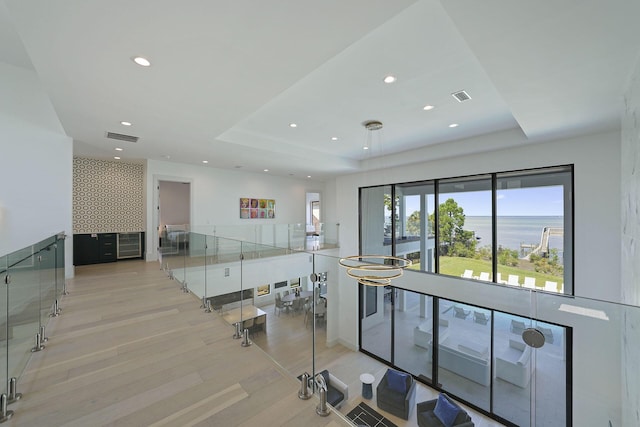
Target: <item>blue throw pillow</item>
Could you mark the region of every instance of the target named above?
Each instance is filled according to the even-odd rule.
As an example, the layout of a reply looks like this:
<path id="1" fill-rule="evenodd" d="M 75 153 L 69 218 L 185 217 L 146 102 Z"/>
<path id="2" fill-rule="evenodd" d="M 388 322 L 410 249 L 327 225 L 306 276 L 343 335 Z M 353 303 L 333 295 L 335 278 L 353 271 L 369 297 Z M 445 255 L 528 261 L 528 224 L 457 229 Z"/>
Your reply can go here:
<path id="1" fill-rule="evenodd" d="M 399 393 L 405 393 L 407 388 L 407 380 L 408 374 L 389 369 L 387 373 L 387 384 L 390 389 Z"/>
<path id="2" fill-rule="evenodd" d="M 434 415 L 440 420 L 445 427 L 452 427 L 455 420 L 460 410 L 456 405 L 448 400 L 447 397 L 442 394 L 441 393 L 438 397 L 434 411 Z"/>

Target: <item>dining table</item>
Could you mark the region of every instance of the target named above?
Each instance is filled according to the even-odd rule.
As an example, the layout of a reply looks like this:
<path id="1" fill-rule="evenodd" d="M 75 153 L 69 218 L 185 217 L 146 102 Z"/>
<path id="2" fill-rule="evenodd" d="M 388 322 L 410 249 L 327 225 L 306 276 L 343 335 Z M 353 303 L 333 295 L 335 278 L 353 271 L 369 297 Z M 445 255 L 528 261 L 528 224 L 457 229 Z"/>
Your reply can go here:
<path id="1" fill-rule="evenodd" d="M 297 295 L 293 292 L 287 295 L 281 296 L 281 300 L 285 302 L 291 302 L 298 298 L 305 298 L 313 296 L 313 291 L 301 291 L 299 295 Z"/>
<path id="2" fill-rule="evenodd" d="M 247 320 L 257 318 L 261 316 L 266 316 L 266 312 L 257 307 L 253 305 L 247 304 L 237 308 L 232 309 L 224 313 L 222 316 L 225 321 L 230 324 L 233 325 L 238 322 Z M 266 322 L 264 326 L 266 333 Z"/>

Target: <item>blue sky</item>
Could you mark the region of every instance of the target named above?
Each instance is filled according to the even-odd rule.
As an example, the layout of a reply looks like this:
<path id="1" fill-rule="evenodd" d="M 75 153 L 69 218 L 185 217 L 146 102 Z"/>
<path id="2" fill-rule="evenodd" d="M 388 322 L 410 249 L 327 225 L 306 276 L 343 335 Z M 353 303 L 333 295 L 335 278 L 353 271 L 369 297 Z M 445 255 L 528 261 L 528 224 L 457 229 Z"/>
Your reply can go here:
<path id="1" fill-rule="evenodd" d="M 560 216 L 564 215 L 563 190 L 562 186 L 555 186 L 551 187 L 541 187 L 505 190 L 498 190 L 497 195 L 498 216 Z M 440 194 L 440 202 L 452 197 L 463 208 L 466 216 L 491 216 L 491 195 L 490 191 L 475 192 Z M 407 216 L 419 208 L 419 197 L 408 199 L 407 208 Z"/>

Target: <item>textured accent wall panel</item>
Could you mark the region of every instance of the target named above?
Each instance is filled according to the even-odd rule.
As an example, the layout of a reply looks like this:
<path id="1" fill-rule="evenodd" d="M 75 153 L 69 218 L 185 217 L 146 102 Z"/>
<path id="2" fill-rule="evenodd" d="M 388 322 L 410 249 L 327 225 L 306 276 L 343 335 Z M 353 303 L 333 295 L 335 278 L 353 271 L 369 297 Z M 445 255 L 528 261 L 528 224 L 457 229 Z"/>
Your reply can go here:
<path id="1" fill-rule="evenodd" d="M 73 233 L 136 232 L 145 230 L 144 201 L 144 165 L 137 164 L 75 157 L 73 164 Z"/>

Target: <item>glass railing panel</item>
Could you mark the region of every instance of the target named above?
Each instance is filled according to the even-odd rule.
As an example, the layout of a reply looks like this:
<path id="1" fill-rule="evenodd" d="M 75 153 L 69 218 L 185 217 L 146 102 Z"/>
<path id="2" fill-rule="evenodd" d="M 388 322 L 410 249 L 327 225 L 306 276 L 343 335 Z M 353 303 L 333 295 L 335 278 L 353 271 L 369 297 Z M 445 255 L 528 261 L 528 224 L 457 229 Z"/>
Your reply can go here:
<path id="1" fill-rule="evenodd" d="M 313 315 L 313 325 L 314 353 L 313 368 L 316 375 L 321 372 L 327 370 L 333 387 L 344 393 L 340 388 L 347 385 L 353 377 L 349 371 L 349 367 L 345 366 L 335 359 L 335 345 L 339 340 L 340 329 L 339 324 L 341 314 L 339 305 L 340 297 L 338 284 L 340 279 L 340 272 L 337 258 L 314 253 L 313 260 L 313 274 L 310 279 L 315 279 L 309 289 L 313 289 L 313 295 L 311 301 L 309 316 Z M 353 291 L 356 292 L 357 286 L 354 285 Z M 351 392 L 357 394 L 357 389 Z"/>
<path id="2" fill-rule="evenodd" d="M 178 225 L 171 226 L 167 225 L 162 231 L 159 238 L 159 242 L 158 255 L 161 261 L 161 268 L 166 271 L 169 275 L 182 283 L 185 279 L 184 275 L 184 271 L 186 260 L 186 256 L 190 243 L 189 241 L 190 237 L 189 229 L 187 225 L 182 226 Z"/>
<path id="3" fill-rule="evenodd" d="M 313 331 L 313 313 L 308 312 L 313 300 L 313 284 L 309 278 L 313 270 L 313 256 L 307 253 L 291 251 L 285 248 L 241 242 L 242 260 L 223 264 L 221 268 L 229 268 L 230 275 L 242 279 L 235 291 L 242 290 L 242 315 L 243 329 L 247 328 L 251 333 L 251 340 L 293 376 L 298 376 L 305 372 L 312 373 Z M 239 310 L 236 306 L 234 309 L 223 309 L 221 315 L 229 323 L 238 319 L 238 315 L 230 321 L 230 314 Z M 241 265 L 240 271 L 234 266 Z"/>
<path id="4" fill-rule="evenodd" d="M 199 233 L 190 232 L 188 236 L 188 246 L 185 250 L 183 259 L 184 271 L 180 274 L 184 279 L 183 285 L 186 283 L 187 288 L 201 299 L 204 295 L 204 288 L 206 280 L 206 272 L 207 236 Z"/>
<path id="5" fill-rule="evenodd" d="M 362 385 L 358 378 L 359 373 L 347 372 L 329 356 L 330 345 L 341 342 L 358 343 L 358 330 L 344 327 L 363 321 L 361 348 L 392 365 L 411 373 L 425 383 L 438 387 L 471 406 L 518 425 L 588 425 L 595 419 L 598 425 L 624 425 L 636 407 L 637 386 L 633 380 L 638 374 L 637 355 L 640 351 L 636 329 L 640 323 L 640 308 L 559 295 L 539 290 L 469 281 L 421 272 L 406 271 L 403 277 L 393 280 L 396 289 L 381 287 L 362 288 L 339 267 L 338 259 L 315 252 L 298 252 L 261 242 L 197 235 L 190 238 L 188 268 L 199 269 L 205 295 L 214 303 L 214 310 L 223 317 L 237 307 L 250 307 L 264 319 L 264 325 L 255 326 L 257 316 L 241 314 L 241 321 L 251 332 L 251 340 L 294 376 L 327 370 L 350 385 L 350 395 L 358 395 Z M 235 234 L 246 237 L 240 230 L 247 230 L 259 239 L 281 241 L 281 228 L 267 226 L 234 228 Z M 524 341 L 522 331 L 534 327 L 544 338 L 544 346 L 533 348 Z M 372 326 L 367 324 L 376 309 L 382 312 L 381 321 Z M 433 323 L 437 323 L 437 349 L 434 353 Z M 234 292 L 236 300 L 225 303 L 227 297 Z M 435 353 L 438 364 L 434 372 L 432 362 Z M 287 225 L 287 238 L 290 243 L 291 226 Z M 367 293 L 376 303 L 367 305 Z M 252 316 L 254 325 L 244 324 Z M 358 311 L 358 301 L 361 305 L 362 320 Z M 338 283 L 354 285 L 340 288 Z M 376 335 L 382 345 L 371 338 Z M 235 330 L 230 322 L 230 335 Z"/>
<path id="6" fill-rule="evenodd" d="M 8 355 L 8 377 L 19 377 L 27 362 L 35 343 L 35 335 L 39 332 L 41 308 L 40 291 L 40 273 L 37 249 L 40 245 L 34 245 L 16 253 L 14 258 L 9 260 L 8 274 L 10 275 L 10 282 L 8 286 L 8 297 L 9 304 L 7 333 L 9 350 Z"/>
<path id="7" fill-rule="evenodd" d="M 50 243 L 45 248 L 41 249 L 36 257 L 36 261 L 38 265 L 39 273 L 39 280 L 40 312 L 39 326 L 46 326 L 49 319 L 49 315 L 52 313 L 54 304 L 56 299 L 56 243 Z"/>
<path id="8" fill-rule="evenodd" d="M 59 302 L 66 290 L 65 281 L 66 283 L 65 266 L 65 252 L 66 248 L 65 243 L 66 242 L 64 234 L 61 233 L 58 237 L 55 245 L 56 269 L 56 281 L 55 285 L 56 291 L 56 297 Z"/>
<path id="9" fill-rule="evenodd" d="M 330 248 L 336 248 L 339 237 L 338 224 L 331 225 L 323 223 L 319 223 L 313 226 L 302 223 L 292 224 L 259 224 L 237 225 L 196 225 L 191 227 L 191 231 L 202 234 L 234 240 L 294 250 L 316 250 Z"/>
<path id="10" fill-rule="evenodd" d="M 552 326 L 538 323 L 535 327 L 545 335 L 544 346 L 538 350 L 534 374 L 535 384 L 535 394 L 532 398 L 533 411 L 532 418 L 540 425 L 551 401 L 561 401 L 566 395 L 568 399 L 566 419 L 574 425 L 632 425 L 636 422 L 632 414 L 638 412 L 638 380 L 640 369 L 637 356 L 640 352 L 640 337 L 637 331 L 640 324 L 640 307 L 612 303 L 576 297 L 562 297 L 540 292 L 533 297 L 532 308 L 536 318 L 542 319 Z M 558 378 L 548 387 L 539 377 L 550 369 L 548 359 L 542 358 L 541 350 L 554 351 L 558 346 L 565 350 L 554 358 L 551 367 L 558 364 L 566 364 L 569 375 L 567 386 L 561 387 L 563 378 Z M 566 327 L 558 331 L 558 325 Z"/>
<path id="11" fill-rule="evenodd" d="M 8 312 L 8 297 L 9 287 L 6 283 L 9 275 L 7 262 L 9 257 L 5 255 L 6 256 L 0 256 L 0 280 L 3 288 L 0 291 L 0 381 L 2 381 L 0 388 L 0 393 L 8 393 L 7 386 L 9 378 L 8 375 L 8 351 L 9 335 Z"/>
<path id="12" fill-rule="evenodd" d="M 201 283 L 197 286 L 203 291 L 195 293 L 202 298 L 206 284 L 206 296 L 214 312 L 223 315 L 240 306 L 241 296 L 241 269 L 240 258 L 242 251 L 242 243 L 234 240 L 211 236 L 207 236 L 203 241 L 206 245 L 206 255 L 204 259 L 204 271 L 197 274 Z M 189 288 L 196 289 L 195 284 Z"/>
<path id="13" fill-rule="evenodd" d="M 217 238 L 209 235 L 205 235 L 205 246 L 203 263 L 204 265 L 204 269 L 202 289 L 202 293 L 197 295 L 202 299 L 202 307 L 208 312 L 213 309 L 211 303 L 208 299 L 211 295 L 214 295 L 214 288 L 215 283 L 220 281 L 220 279 L 225 277 L 224 274 L 216 274 L 216 265 L 215 254 L 217 246 Z"/>
<path id="14" fill-rule="evenodd" d="M 312 249 L 308 246 L 307 242 L 312 232 L 311 230 L 307 231 L 306 225 L 301 223 L 295 224 L 288 224 L 288 237 L 289 245 L 292 250 L 308 250 Z"/>

